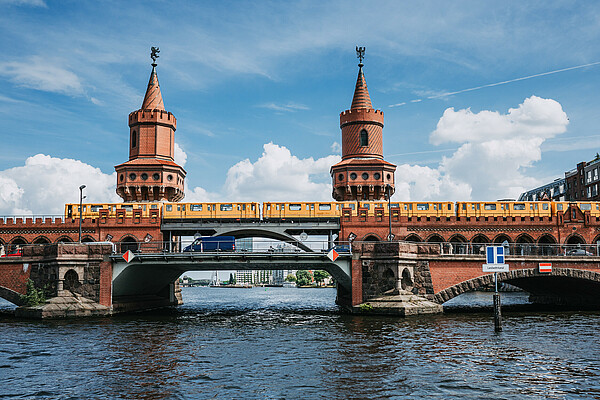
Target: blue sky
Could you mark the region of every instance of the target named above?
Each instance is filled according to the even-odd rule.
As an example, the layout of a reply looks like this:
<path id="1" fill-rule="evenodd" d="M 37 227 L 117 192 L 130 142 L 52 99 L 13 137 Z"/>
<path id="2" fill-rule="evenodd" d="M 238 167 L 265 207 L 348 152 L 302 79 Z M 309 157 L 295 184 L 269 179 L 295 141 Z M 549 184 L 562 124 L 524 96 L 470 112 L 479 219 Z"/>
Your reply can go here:
<path id="1" fill-rule="evenodd" d="M 165 105 L 177 118 L 178 159 L 188 172 L 186 200 L 331 200 L 329 167 L 340 158 L 339 113 L 350 106 L 357 73 L 356 45 L 366 46 L 365 74 L 373 106 L 385 112 L 384 151 L 387 160 L 397 164 L 397 200 L 489 200 L 517 196 L 522 191 L 561 176 L 580 161 L 592 159 L 600 147 L 600 48 L 600 3 L 586 1 L 524 2 L 438 1 L 344 2 L 235 2 L 90 1 L 0 0 L 0 146 L 0 214 L 57 213 L 65 202 L 77 202 L 79 184 L 88 185 L 88 201 L 116 201 L 114 166 L 128 159 L 128 113 L 140 108 L 150 72 L 150 46 L 161 47 L 157 70 Z"/>

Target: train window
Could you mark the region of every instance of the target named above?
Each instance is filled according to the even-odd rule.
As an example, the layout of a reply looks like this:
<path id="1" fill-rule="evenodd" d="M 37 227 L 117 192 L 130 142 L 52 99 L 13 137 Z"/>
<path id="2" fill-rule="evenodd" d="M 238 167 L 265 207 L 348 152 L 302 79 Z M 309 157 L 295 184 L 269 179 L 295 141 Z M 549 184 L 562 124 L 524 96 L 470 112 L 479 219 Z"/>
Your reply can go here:
<path id="1" fill-rule="evenodd" d="M 166 207 L 166 211 L 172 211 L 172 206 L 171 204 L 167 204 Z"/>
<path id="2" fill-rule="evenodd" d="M 437 206 L 434 202 L 433 206 L 433 210 L 437 210 Z"/>
<path id="3" fill-rule="evenodd" d="M 438 210 L 442 211 L 440 210 L 442 210 L 442 205 L 440 202 L 438 205 Z"/>
<path id="4" fill-rule="evenodd" d="M 292 211 L 301 211 L 302 207 L 301 208 L 301 204 L 290 204 L 289 206 L 289 210 Z"/>
<path id="5" fill-rule="evenodd" d="M 256 205 L 252 204 L 251 209 L 253 212 L 255 210 L 255 206 Z"/>
<path id="6" fill-rule="evenodd" d="M 186 206 L 184 203 L 182 206 L 182 211 L 185 211 L 186 210 Z"/>
<path id="7" fill-rule="evenodd" d="M 408 207 L 409 210 L 412 210 L 413 206 L 412 204 L 409 204 Z"/>
<path id="8" fill-rule="evenodd" d="M 369 209 L 370 209 L 370 205 L 365 203 L 363 205 L 364 208 Z"/>
<path id="9" fill-rule="evenodd" d="M 448 204 L 448 211 L 451 211 L 452 210 L 452 206 L 449 202 Z"/>
<path id="10" fill-rule="evenodd" d="M 143 205 L 142 209 L 143 207 L 143 211 L 146 211 L 146 205 Z"/>
<path id="11" fill-rule="evenodd" d="M 563 210 L 563 205 L 561 204 L 557 204 L 557 210 Z"/>
<path id="12" fill-rule="evenodd" d="M 548 210 L 549 206 L 547 203 L 543 203 L 545 204 L 542 204 L 542 209 L 544 210 Z"/>
<path id="13" fill-rule="evenodd" d="M 484 210 L 496 210 L 496 204 L 485 204 L 484 206 Z"/>
<path id="14" fill-rule="evenodd" d="M 233 209 L 233 205 L 231 204 L 221 204 L 220 207 L 220 211 L 232 211 Z"/>
<path id="15" fill-rule="evenodd" d="M 525 204 L 523 203 L 515 203 L 513 207 L 515 211 L 516 210 L 525 210 Z"/>
<path id="16" fill-rule="evenodd" d="M 583 203 L 582 205 L 581 203 L 579 208 L 582 210 L 591 210 L 591 204 L 589 203 Z M 85 208 L 84 206 L 84 210 L 85 212 Z"/>
<path id="17" fill-rule="evenodd" d="M 331 204 L 319 204 L 319 210 L 322 211 L 327 211 L 331 210 Z"/>
<path id="18" fill-rule="evenodd" d="M 90 207 L 92 212 L 96 212 L 102 209 L 103 208 L 102 205 L 93 205 L 91 206 Z"/>
<path id="19" fill-rule="evenodd" d="M 190 207 L 190 211 L 202 211 L 202 204 L 191 204 Z"/>
<path id="20" fill-rule="evenodd" d="M 214 207 L 212 205 L 208 205 L 207 208 L 208 212 L 209 211 L 213 210 Z"/>
<path id="21" fill-rule="evenodd" d="M 467 205 L 463 203 L 462 206 L 463 210 L 466 211 L 467 207 Z"/>
<path id="22" fill-rule="evenodd" d="M 242 211 L 245 211 L 246 209 L 246 204 L 243 204 L 242 207 Z"/>
<path id="23" fill-rule="evenodd" d="M 399 204 L 397 203 L 391 203 L 391 208 L 399 208 Z"/>
<path id="24" fill-rule="evenodd" d="M 479 210 L 480 210 L 480 204 L 476 204 L 476 209 Z"/>
<path id="25" fill-rule="evenodd" d="M 428 210 L 429 208 L 429 204 L 423 203 L 418 203 L 417 206 L 417 210 L 422 211 Z"/>
<path id="26" fill-rule="evenodd" d="M 271 207 L 271 206 L 269 203 L 267 206 L 267 211 L 270 211 Z"/>

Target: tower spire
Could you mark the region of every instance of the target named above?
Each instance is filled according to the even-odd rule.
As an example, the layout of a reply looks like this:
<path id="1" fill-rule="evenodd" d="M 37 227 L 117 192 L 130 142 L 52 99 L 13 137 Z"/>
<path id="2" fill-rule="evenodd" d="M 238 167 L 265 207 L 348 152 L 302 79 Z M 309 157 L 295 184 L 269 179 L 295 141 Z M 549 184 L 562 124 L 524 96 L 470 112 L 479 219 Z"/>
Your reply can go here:
<path id="1" fill-rule="evenodd" d="M 356 47 L 357 56 L 359 59 L 359 70 L 352 103 L 351 109 L 357 109 L 364 108 L 373 109 L 372 105 L 362 67 L 364 66 L 363 61 L 364 56 L 365 52 L 365 47 L 360 47 Z"/>
<path id="2" fill-rule="evenodd" d="M 152 65 L 152 69 L 148 85 L 141 109 L 144 110 L 157 110 L 164 111 L 165 109 L 162 96 L 158 79 L 156 71 L 156 58 L 159 58 L 158 53 L 161 51 L 156 47 L 152 47 L 151 50 Z"/>

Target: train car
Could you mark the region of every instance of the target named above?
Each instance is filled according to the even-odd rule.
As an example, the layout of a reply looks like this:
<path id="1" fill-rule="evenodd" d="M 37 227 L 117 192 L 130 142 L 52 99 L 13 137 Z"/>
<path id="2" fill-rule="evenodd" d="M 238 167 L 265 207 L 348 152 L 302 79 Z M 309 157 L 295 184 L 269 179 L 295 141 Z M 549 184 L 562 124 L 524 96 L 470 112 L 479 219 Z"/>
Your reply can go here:
<path id="1" fill-rule="evenodd" d="M 318 220 L 327 220 L 339 218 L 345 203 L 331 202 L 264 202 L 262 206 L 262 212 L 263 220 L 268 221 L 281 221 Z"/>
<path id="2" fill-rule="evenodd" d="M 389 203 L 385 201 L 360 202 L 360 208 L 369 210 L 366 212 L 370 216 L 376 215 L 377 210 L 383 210 L 384 215 L 388 215 L 388 208 L 397 209 L 400 216 L 415 217 L 448 217 L 454 215 L 454 203 L 450 202 L 391 202 Z"/>
<path id="3" fill-rule="evenodd" d="M 164 203 L 163 219 L 180 219 L 203 220 L 215 219 L 224 220 L 238 220 L 242 219 L 252 221 L 258 221 L 260 218 L 260 204 L 256 202 L 224 203 L 196 203 Z"/>
<path id="4" fill-rule="evenodd" d="M 554 216 L 559 212 L 565 212 L 568 208 L 570 204 L 576 204 L 579 209 L 583 212 L 590 211 L 590 215 L 596 217 L 600 217 L 600 202 L 588 202 L 581 201 L 577 202 L 552 202 L 552 212 Z"/>
<path id="5" fill-rule="evenodd" d="M 547 201 L 539 202 L 498 201 L 496 202 L 456 202 L 456 216 L 461 217 L 548 217 L 552 215 L 552 211 L 551 202 Z"/>
<path id="6" fill-rule="evenodd" d="M 82 206 L 82 212 L 81 214 L 83 218 L 98 218 L 101 210 L 107 210 L 109 218 L 117 215 L 117 210 L 125 210 L 126 216 L 132 216 L 134 209 L 142 210 L 142 216 L 147 218 L 150 214 L 150 210 L 157 210 L 161 211 L 162 205 L 161 203 L 84 203 Z M 80 215 L 79 203 L 74 203 L 72 204 L 65 204 L 65 219 L 78 219 Z"/>

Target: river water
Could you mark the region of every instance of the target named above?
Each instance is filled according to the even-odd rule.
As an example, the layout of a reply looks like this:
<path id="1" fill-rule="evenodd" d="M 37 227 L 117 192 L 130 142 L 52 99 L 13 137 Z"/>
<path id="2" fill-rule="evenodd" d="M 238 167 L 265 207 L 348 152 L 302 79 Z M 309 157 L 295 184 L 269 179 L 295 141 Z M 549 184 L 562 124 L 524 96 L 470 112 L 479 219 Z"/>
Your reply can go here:
<path id="1" fill-rule="evenodd" d="M 495 334 L 490 312 L 458 313 L 411 318 L 341 315 L 334 304 L 335 289 L 255 288 L 251 289 L 183 288 L 185 305 L 173 310 L 94 319 L 46 321 L 26 321 L 0 316 L 0 398 L 97 399 L 212 399 L 388 399 L 581 399 L 600 398 L 600 312 L 504 312 L 503 332 Z M 455 299 L 454 304 L 492 304 L 489 293 L 471 293 Z M 503 294 L 503 304 L 525 302 L 522 293 Z"/>

